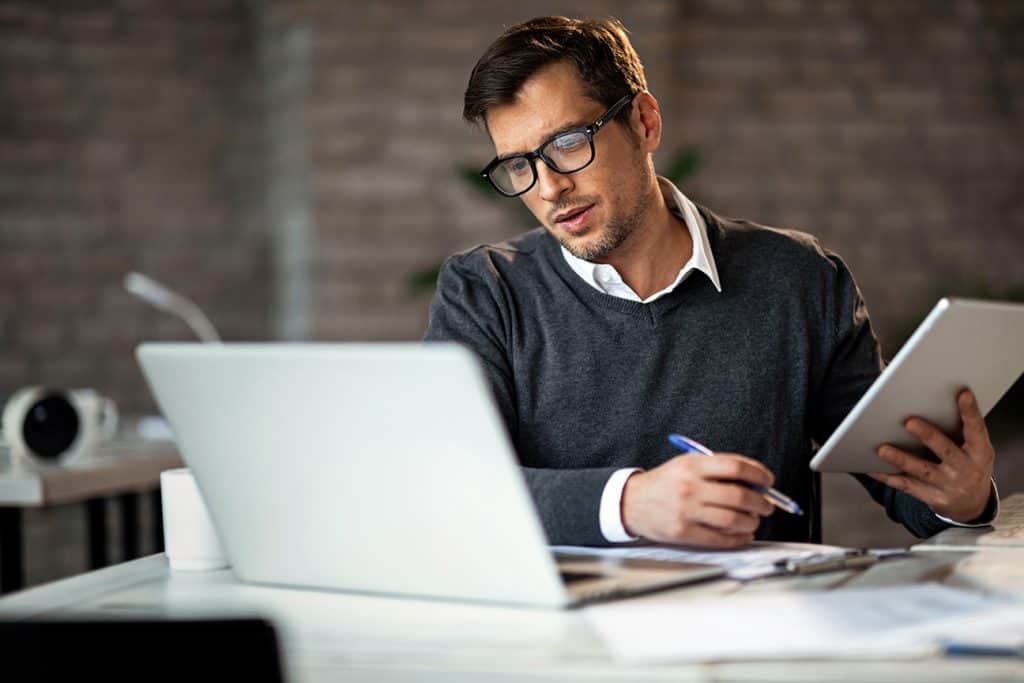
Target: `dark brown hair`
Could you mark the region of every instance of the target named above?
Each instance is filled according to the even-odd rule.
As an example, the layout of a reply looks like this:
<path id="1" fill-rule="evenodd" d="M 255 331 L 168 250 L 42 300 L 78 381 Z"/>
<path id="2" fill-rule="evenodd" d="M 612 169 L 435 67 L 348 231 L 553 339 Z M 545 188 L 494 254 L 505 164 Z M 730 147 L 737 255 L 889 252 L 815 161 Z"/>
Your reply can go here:
<path id="1" fill-rule="evenodd" d="M 565 60 L 573 62 L 588 97 L 609 107 L 623 96 L 647 90 L 643 66 L 628 38 L 625 28 L 617 19 L 574 19 L 558 16 L 537 17 L 509 28 L 488 48 L 473 69 L 465 94 L 463 116 L 468 122 L 486 125 L 486 111 L 493 106 L 513 103 L 521 87 L 531 76 L 548 65 Z M 624 108 L 619 116 L 624 119 L 629 117 L 629 108 Z"/>

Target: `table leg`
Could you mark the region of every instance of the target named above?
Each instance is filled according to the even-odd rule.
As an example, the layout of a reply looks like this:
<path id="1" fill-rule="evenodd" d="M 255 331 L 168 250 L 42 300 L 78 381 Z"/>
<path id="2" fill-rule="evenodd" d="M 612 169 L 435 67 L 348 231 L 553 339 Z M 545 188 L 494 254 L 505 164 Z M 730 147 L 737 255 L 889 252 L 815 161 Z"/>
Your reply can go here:
<path id="1" fill-rule="evenodd" d="M 106 510 L 106 501 L 102 498 L 97 498 L 86 501 L 88 525 L 89 547 L 89 569 L 97 569 L 108 566 Z"/>
<path id="2" fill-rule="evenodd" d="M 22 509 L 17 507 L 0 507 L 0 594 L 21 589 L 24 585 L 23 535 L 22 516 Z"/>
<path id="3" fill-rule="evenodd" d="M 139 495 L 134 492 L 120 494 L 119 500 L 122 536 L 122 561 L 128 561 L 140 557 L 139 546 Z"/>
<path id="4" fill-rule="evenodd" d="M 163 529 L 162 497 L 161 490 L 158 486 L 154 491 L 151 498 L 153 527 L 152 528 L 154 543 L 154 552 L 159 553 L 164 552 L 165 548 Z"/>

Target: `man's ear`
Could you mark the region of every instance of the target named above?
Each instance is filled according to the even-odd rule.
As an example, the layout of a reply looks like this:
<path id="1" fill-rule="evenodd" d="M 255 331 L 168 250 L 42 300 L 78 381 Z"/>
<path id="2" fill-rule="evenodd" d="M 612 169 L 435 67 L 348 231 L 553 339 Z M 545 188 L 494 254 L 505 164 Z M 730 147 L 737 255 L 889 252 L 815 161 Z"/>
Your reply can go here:
<path id="1" fill-rule="evenodd" d="M 662 130 L 662 121 L 660 113 L 660 107 L 656 99 L 647 90 L 637 94 L 631 104 L 631 112 L 629 120 L 631 130 L 640 142 L 643 150 L 647 153 L 653 153 L 660 145 Z"/>

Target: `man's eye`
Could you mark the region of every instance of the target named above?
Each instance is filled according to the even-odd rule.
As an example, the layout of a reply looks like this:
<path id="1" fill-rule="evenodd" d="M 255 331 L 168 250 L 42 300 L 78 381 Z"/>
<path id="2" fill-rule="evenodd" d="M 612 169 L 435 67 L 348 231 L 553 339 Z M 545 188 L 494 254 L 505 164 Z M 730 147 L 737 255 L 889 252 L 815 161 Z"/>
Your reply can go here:
<path id="1" fill-rule="evenodd" d="M 505 165 L 509 173 L 517 175 L 522 175 L 530 172 L 530 163 L 524 158 L 518 158 L 507 161 Z"/>

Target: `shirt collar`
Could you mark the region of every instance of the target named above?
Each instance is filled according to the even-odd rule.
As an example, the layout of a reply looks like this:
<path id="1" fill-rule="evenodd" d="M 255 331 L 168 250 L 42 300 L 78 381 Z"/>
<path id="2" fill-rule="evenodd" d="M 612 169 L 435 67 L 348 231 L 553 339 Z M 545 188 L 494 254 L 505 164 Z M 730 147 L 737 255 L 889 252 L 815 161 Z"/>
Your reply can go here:
<path id="1" fill-rule="evenodd" d="M 658 176 L 659 188 L 669 209 L 678 217 L 683 220 L 689 232 L 693 246 L 691 258 L 684 265 L 676 279 L 670 286 L 650 299 L 674 289 L 691 270 L 699 270 L 709 278 L 719 293 L 722 289 L 713 254 L 708 240 L 706 223 L 694 204 L 672 183 L 664 177 Z M 615 270 L 610 265 L 593 263 L 576 257 L 563 246 L 561 250 L 564 258 L 573 271 L 590 285 L 604 292 L 606 287 L 597 279 L 598 268 Z"/>

